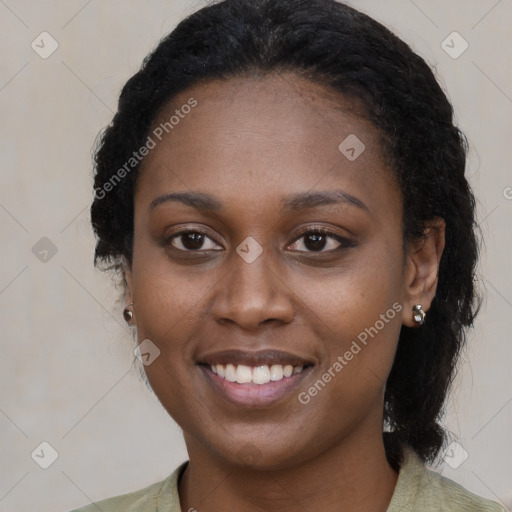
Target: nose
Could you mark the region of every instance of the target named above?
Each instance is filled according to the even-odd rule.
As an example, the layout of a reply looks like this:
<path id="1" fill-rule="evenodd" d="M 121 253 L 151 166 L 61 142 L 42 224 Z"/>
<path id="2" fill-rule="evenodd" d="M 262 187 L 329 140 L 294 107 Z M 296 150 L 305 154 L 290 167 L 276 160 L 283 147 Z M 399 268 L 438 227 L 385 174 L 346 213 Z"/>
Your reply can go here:
<path id="1" fill-rule="evenodd" d="M 246 261 L 234 250 L 226 264 L 231 269 L 218 284 L 215 293 L 212 313 L 216 321 L 222 324 L 235 324 L 247 331 L 255 331 L 270 323 L 283 324 L 290 323 L 294 317 L 294 310 L 291 298 L 292 294 L 278 271 L 272 263 L 272 256 L 269 250 L 264 249 L 258 258 L 251 262 Z"/>

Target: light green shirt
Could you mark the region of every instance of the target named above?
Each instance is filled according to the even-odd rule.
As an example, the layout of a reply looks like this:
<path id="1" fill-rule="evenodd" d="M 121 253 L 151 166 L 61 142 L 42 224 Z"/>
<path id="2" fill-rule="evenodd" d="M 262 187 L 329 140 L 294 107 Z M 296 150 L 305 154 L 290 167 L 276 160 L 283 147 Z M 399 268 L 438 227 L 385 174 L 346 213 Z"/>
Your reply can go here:
<path id="1" fill-rule="evenodd" d="M 417 454 L 407 447 L 404 451 L 404 460 L 399 472 L 397 483 L 390 503 L 387 512 L 478 512 L 483 511 L 504 512 L 504 508 L 496 502 L 482 498 L 470 492 L 454 481 L 426 468 Z M 134 492 L 106 499 L 71 512 L 186 512 L 181 510 L 178 492 L 178 480 L 188 464 L 187 460 L 179 466 L 164 480 Z"/>

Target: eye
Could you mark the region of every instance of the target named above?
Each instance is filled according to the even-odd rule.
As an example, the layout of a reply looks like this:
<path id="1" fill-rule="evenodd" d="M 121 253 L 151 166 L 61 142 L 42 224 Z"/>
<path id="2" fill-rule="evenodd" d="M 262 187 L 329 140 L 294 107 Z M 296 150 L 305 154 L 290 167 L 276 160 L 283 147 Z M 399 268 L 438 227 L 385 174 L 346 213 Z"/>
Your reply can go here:
<path id="1" fill-rule="evenodd" d="M 201 250 L 205 251 L 214 250 L 220 250 L 214 247 L 218 246 L 208 235 L 205 231 L 194 227 L 194 229 L 184 230 L 174 234 L 166 239 L 166 244 L 169 245 L 178 250 L 189 252 L 197 252 Z M 211 241 L 208 245 L 207 241 Z"/>
<path id="2" fill-rule="evenodd" d="M 314 228 L 303 232 L 293 243 L 290 247 L 295 251 L 302 252 L 329 252 L 338 250 L 343 248 L 350 247 L 354 245 L 352 241 L 328 230 L 321 228 Z M 301 242 L 302 238 L 305 240 Z"/>

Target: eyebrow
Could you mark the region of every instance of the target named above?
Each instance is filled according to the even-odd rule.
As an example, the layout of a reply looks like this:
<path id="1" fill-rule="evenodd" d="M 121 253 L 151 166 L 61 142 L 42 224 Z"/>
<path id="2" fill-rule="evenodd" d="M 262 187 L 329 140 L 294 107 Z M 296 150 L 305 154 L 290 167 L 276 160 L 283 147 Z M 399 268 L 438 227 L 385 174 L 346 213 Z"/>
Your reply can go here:
<path id="1" fill-rule="evenodd" d="M 218 211 L 222 209 L 222 203 L 212 196 L 204 193 L 196 192 L 180 192 L 178 193 L 169 193 L 155 198 L 150 204 L 149 209 L 151 210 L 163 203 L 168 202 L 180 202 L 193 208 L 206 211 Z"/>
<path id="2" fill-rule="evenodd" d="M 336 204 L 346 204 L 358 207 L 363 210 L 369 211 L 368 207 L 360 200 L 354 196 L 341 190 L 331 190 L 327 191 L 298 193 L 283 199 L 282 201 L 286 210 L 293 211 L 327 205 Z"/>
<path id="3" fill-rule="evenodd" d="M 330 190 L 328 191 L 321 191 L 297 193 L 283 198 L 281 202 L 282 208 L 288 211 L 294 211 L 328 205 L 337 204 L 346 204 L 354 206 L 365 211 L 369 211 L 368 207 L 359 199 L 341 190 Z M 155 209 L 158 205 L 168 202 L 180 202 L 195 209 L 205 211 L 218 211 L 222 210 L 222 203 L 213 196 L 205 193 L 197 192 L 179 192 L 175 193 L 169 193 L 156 198 L 150 203 L 149 210 Z"/>

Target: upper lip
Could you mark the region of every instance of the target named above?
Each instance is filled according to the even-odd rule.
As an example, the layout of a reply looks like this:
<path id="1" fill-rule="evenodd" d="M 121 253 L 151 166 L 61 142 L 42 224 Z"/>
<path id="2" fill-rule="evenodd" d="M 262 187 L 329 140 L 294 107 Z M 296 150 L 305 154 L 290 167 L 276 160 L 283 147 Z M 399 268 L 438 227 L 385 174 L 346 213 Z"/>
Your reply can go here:
<path id="1" fill-rule="evenodd" d="M 236 349 L 230 349 L 207 354 L 197 359 L 200 364 L 207 364 L 211 365 L 222 364 L 240 364 L 248 366 L 279 365 L 306 366 L 312 364 L 312 362 L 294 354 L 274 349 L 263 350 L 252 352 L 243 351 Z"/>

